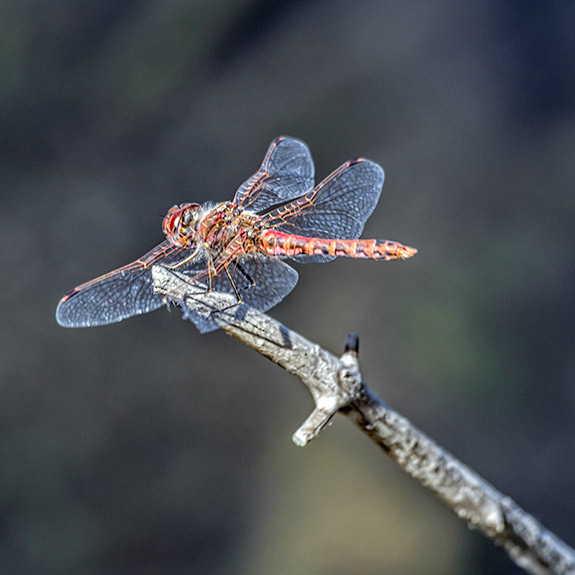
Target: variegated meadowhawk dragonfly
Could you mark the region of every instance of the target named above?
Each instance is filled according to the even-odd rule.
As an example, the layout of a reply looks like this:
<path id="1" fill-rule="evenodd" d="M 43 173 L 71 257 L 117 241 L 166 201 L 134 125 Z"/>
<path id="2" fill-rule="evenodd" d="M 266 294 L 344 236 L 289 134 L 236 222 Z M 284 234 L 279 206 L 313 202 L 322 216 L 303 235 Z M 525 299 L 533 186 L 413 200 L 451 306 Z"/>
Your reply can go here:
<path id="1" fill-rule="evenodd" d="M 171 302 L 155 291 L 151 271 L 153 266 L 161 265 L 182 277 L 200 294 L 218 293 L 227 294 L 225 308 L 214 306 L 206 314 L 205 307 L 186 304 L 185 316 L 193 321 L 201 332 L 211 331 L 226 323 L 231 310 L 247 305 L 264 312 L 277 304 L 296 286 L 298 273 L 282 260 L 289 259 L 302 263 L 327 262 L 338 256 L 379 260 L 405 259 L 414 255 L 417 250 L 393 241 L 359 238 L 365 223 L 377 204 L 384 179 L 384 172 L 379 165 L 361 158 L 346 162 L 314 188 L 314 167 L 308 147 L 296 138 L 280 137 L 272 142 L 259 170 L 240 186 L 231 202 L 201 205 L 190 203 L 172 207 L 162 222 L 166 240 L 134 262 L 81 285 L 70 292 L 59 302 L 56 313 L 58 324 L 68 327 L 84 327 L 108 324 L 151 311 Z"/>

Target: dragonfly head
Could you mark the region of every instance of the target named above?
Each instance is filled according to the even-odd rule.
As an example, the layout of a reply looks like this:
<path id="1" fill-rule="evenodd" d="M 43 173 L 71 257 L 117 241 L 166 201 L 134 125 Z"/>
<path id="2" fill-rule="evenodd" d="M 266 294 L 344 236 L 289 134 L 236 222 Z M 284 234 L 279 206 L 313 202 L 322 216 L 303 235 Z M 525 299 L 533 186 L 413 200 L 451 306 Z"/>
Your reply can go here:
<path id="1" fill-rule="evenodd" d="M 177 245 L 184 246 L 188 245 L 192 241 L 194 241 L 194 236 L 200 216 L 199 209 L 201 205 L 194 203 L 189 203 L 174 206 L 169 210 L 163 221 L 163 230 L 168 240 Z"/>

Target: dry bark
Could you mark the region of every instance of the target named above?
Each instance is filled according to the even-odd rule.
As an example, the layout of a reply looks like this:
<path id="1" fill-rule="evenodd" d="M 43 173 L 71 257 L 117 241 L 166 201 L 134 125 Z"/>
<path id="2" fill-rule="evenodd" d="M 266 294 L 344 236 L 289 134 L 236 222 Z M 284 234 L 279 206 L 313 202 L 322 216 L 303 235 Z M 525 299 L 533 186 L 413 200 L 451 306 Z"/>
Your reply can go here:
<path id="1" fill-rule="evenodd" d="M 418 429 L 407 419 L 395 411 L 368 389 L 359 369 L 357 336 L 348 336 L 344 354 L 339 358 L 268 316 L 242 305 L 241 321 L 235 317 L 232 307 L 222 315 L 222 329 L 296 376 L 309 388 L 316 407 L 292 437 L 295 444 L 304 446 L 315 437 L 338 411 L 350 419 L 408 473 L 441 498 L 457 515 L 505 550 L 513 561 L 529 573 L 539 575 L 575 575 L 575 551 L 543 526 L 533 517 Z M 155 289 L 183 307 L 185 313 L 186 308 L 208 310 L 221 306 L 221 295 L 215 293 L 200 295 L 181 274 L 156 265 L 153 269 Z"/>

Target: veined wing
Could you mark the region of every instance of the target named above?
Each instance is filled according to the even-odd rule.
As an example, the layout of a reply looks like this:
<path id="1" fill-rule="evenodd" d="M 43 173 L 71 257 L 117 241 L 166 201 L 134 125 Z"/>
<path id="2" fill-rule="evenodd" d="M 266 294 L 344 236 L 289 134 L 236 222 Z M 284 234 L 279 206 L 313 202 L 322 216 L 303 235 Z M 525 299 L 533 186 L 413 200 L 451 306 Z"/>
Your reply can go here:
<path id="1" fill-rule="evenodd" d="M 287 233 L 311 237 L 353 239 L 360 237 L 366 221 L 372 213 L 379 199 L 384 180 L 384 170 L 376 163 L 360 158 L 346 163 L 341 166 L 310 191 L 298 198 L 272 210 L 264 216 L 266 225 Z M 334 256 L 319 255 L 315 256 L 299 255 L 293 259 L 304 263 L 330 261 Z"/>
<path id="2" fill-rule="evenodd" d="M 233 203 L 257 212 L 264 210 L 274 205 L 299 196 L 313 188 L 314 182 L 314 166 L 309 149 L 305 143 L 297 139 L 286 137 L 279 137 L 273 141 L 269 147 L 260 169 L 240 186 L 236 192 Z"/>
<path id="3" fill-rule="evenodd" d="M 189 278 L 191 285 L 185 302 L 180 302 L 184 310 L 184 318 L 192 320 L 201 333 L 213 331 L 232 321 L 243 320 L 248 306 L 264 312 L 277 304 L 294 289 L 298 279 L 298 273 L 283 261 L 275 258 L 243 258 L 237 259 L 229 258 L 220 262 L 214 262 L 214 272 L 209 275 L 203 272 Z M 242 303 L 238 304 L 237 295 L 241 297 Z M 197 288 L 197 297 L 194 298 L 194 288 Z M 228 270 L 229 276 L 224 268 Z"/>
<path id="4" fill-rule="evenodd" d="M 66 327 L 87 327 L 114 323 L 129 317 L 150 312 L 160 307 L 164 302 L 163 297 L 154 291 L 151 273 L 151 267 L 156 264 L 170 264 L 185 258 L 189 251 L 168 241 L 164 241 L 139 259 L 129 264 L 79 286 L 64 296 L 57 306 L 56 317 L 59 324 Z M 201 261 L 192 261 L 181 268 L 186 272 L 196 267 L 206 267 Z"/>

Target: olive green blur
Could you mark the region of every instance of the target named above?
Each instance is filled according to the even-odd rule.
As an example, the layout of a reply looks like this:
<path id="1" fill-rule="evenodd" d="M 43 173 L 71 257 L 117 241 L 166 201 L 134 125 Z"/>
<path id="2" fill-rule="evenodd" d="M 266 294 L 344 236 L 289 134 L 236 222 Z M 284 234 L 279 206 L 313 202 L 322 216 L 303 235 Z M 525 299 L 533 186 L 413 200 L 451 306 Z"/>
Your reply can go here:
<path id="1" fill-rule="evenodd" d="M 299 286 L 270 314 L 331 351 L 341 352 L 348 332 L 359 332 L 363 374 L 374 391 L 571 544 L 575 546 L 575 5 L 571 2 L 392 1 L 252 0 L 156 1 L 0 0 L 0 573 L 26 575 L 167 575 L 519 574 L 510 561 L 393 464 L 341 417 L 309 446 L 299 450 L 289 440 L 313 406 L 301 384 L 221 331 L 203 336 L 175 310 L 161 310 L 102 328 L 72 330 L 59 327 L 53 317 L 57 302 L 70 288 L 135 259 L 163 240 L 162 217 L 175 203 L 231 200 L 236 188 L 257 169 L 271 140 L 283 134 L 303 139 L 313 152 L 317 182 L 345 161 L 362 155 L 382 165 L 387 175 L 381 199 L 362 236 L 397 241 L 419 249 L 415 258 L 387 263 L 346 259 L 319 265 L 297 265 Z"/>

